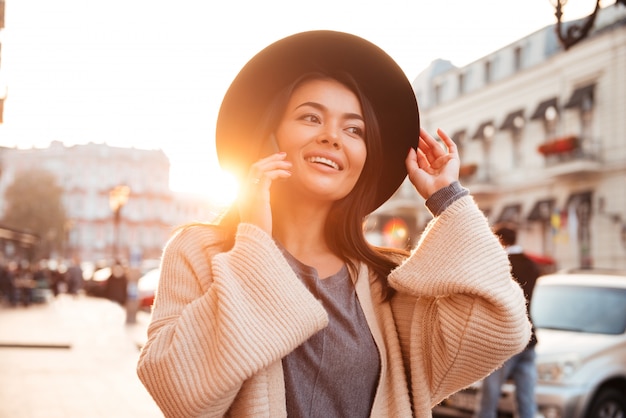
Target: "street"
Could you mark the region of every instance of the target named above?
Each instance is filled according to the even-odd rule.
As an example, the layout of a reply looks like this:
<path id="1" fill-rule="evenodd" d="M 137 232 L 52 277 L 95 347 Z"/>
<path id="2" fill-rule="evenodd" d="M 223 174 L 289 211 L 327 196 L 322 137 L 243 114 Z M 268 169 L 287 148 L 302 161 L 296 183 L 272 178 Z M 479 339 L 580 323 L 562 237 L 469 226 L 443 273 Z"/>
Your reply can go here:
<path id="1" fill-rule="evenodd" d="M 139 311 L 135 324 L 126 324 L 125 309 L 108 300 L 81 295 L 74 297 L 66 294 L 62 294 L 46 303 L 14 307 L 0 306 L 0 418 L 62 418 L 73 417 L 88 418 L 159 417 L 163 416 L 137 377 L 135 370 L 141 346 L 145 341 L 149 314 Z"/>

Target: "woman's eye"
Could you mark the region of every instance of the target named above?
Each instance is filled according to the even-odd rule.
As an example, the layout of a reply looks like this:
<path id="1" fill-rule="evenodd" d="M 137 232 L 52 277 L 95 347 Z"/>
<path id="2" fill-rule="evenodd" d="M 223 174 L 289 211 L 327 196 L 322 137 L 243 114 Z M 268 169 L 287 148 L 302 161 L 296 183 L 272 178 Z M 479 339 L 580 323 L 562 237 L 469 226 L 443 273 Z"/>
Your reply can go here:
<path id="1" fill-rule="evenodd" d="M 355 126 L 356 127 L 350 127 L 347 129 L 349 133 L 361 137 L 363 137 L 364 133 L 363 129 Z"/>
<path id="2" fill-rule="evenodd" d="M 313 114 L 307 114 L 302 117 L 303 120 L 314 123 L 320 123 L 321 121 L 319 117 L 317 115 Z"/>

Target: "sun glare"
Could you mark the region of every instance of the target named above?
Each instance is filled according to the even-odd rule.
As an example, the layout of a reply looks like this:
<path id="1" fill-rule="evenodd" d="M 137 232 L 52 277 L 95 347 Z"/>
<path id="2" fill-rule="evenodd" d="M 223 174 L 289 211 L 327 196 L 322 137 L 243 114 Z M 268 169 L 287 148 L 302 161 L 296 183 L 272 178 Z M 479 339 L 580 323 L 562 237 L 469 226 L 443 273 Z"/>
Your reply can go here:
<path id="1" fill-rule="evenodd" d="M 239 187 L 239 185 L 235 177 L 228 172 L 218 171 L 214 175 L 209 188 L 207 191 L 210 199 L 214 203 L 221 206 L 226 206 L 232 203 L 236 199 Z"/>
<path id="2" fill-rule="evenodd" d="M 170 175 L 170 187 L 173 192 L 187 193 L 200 196 L 207 199 L 213 204 L 217 206 L 224 207 L 229 206 L 237 197 L 239 185 L 235 177 L 229 173 L 216 168 L 212 168 L 206 172 L 202 170 L 190 170 L 178 169 L 181 168 L 177 166 L 172 168 Z"/>

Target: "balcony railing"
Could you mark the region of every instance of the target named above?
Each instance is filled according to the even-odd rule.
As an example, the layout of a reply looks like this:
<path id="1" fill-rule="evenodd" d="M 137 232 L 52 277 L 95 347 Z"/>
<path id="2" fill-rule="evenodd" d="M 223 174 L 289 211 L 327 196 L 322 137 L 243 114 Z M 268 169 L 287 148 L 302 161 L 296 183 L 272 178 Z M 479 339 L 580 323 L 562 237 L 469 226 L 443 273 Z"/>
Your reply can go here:
<path id="1" fill-rule="evenodd" d="M 574 135 L 568 135 L 561 137 L 555 138 L 539 146 L 538 150 L 545 158 L 545 164 L 546 170 L 543 174 L 548 177 L 560 177 L 585 173 L 596 172 L 601 168 L 600 161 L 601 155 L 600 142 Z"/>

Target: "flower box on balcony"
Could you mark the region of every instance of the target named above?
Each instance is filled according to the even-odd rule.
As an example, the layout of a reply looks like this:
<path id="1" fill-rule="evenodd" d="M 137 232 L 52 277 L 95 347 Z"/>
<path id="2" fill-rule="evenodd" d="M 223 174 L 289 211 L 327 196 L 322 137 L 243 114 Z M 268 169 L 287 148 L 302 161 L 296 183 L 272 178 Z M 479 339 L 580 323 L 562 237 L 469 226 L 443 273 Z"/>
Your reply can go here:
<path id="1" fill-rule="evenodd" d="M 461 165 L 459 175 L 461 177 L 467 177 L 472 175 L 477 171 L 478 165 L 476 164 L 464 164 L 466 165 Z"/>
<path id="2" fill-rule="evenodd" d="M 538 151 L 545 156 L 557 154 L 566 153 L 576 150 L 578 147 L 578 138 L 573 135 L 561 137 L 545 143 L 538 147 Z"/>

